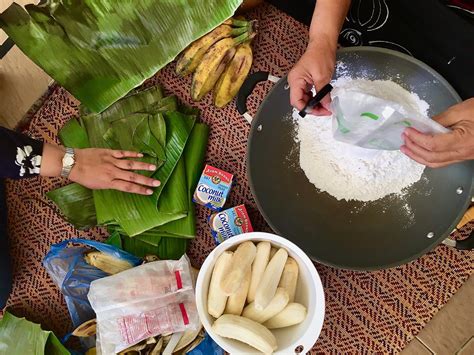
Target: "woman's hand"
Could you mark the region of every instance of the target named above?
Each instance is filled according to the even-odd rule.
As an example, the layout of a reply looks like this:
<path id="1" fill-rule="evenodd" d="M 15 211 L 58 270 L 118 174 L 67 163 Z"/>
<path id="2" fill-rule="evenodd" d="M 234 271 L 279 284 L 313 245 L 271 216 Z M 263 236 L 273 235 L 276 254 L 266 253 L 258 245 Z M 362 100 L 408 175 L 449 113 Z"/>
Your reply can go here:
<path id="1" fill-rule="evenodd" d="M 405 154 L 414 160 L 420 163 L 433 168 L 441 167 L 458 162 L 466 160 L 474 159 L 474 97 L 463 102 L 450 107 L 449 109 L 437 116 L 432 118 L 453 131 L 443 134 L 423 134 L 412 128 L 408 128 L 403 135 L 405 145 L 399 149 Z"/>
<path id="2" fill-rule="evenodd" d="M 292 106 L 299 110 L 303 109 L 312 96 L 311 89 L 314 85 L 317 91 L 330 82 L 334 71 L 337 45 L 324 36 L 316 38 L 310 42 L 306 51 L 288 75 L 288 81 L 290 88 L 290 101 Z M 329 94 L 324 97 L 319 105 L 312 109 L 311 114 L 318 115 L 331 115 L 330 104 L 331 100 Z"/>
<path id="3" fill-rule="evenodd" d="M 139 158 L 143 156 L 142 154 L 133 152 L 116 150 L 92 148 L 86 149 L 75 149 L 75 164 L 70 173 L 69 179 L 91 189 L 112 189 L 144 195 L 151 195 L 154 191 L 149 187 L 156 187 L 160 185 L 160 181 L 135 173 L 131 170 L 139 170 L 152 171 L 156 170 L 156 166 L 152 164 L 125 159 L 123 158 Z"/>

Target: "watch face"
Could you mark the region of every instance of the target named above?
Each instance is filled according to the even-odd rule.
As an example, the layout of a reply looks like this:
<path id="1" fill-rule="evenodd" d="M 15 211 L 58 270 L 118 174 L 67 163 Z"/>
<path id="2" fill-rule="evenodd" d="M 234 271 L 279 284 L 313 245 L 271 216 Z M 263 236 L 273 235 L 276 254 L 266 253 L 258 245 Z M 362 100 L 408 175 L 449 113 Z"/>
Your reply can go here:
<path id="1" fill-rule="evenodd" d="M 66 155 L 64 158 L 64 165 L 68 166 L 72 166 L 74 163 L 74 158 L 72 156 Z"/>

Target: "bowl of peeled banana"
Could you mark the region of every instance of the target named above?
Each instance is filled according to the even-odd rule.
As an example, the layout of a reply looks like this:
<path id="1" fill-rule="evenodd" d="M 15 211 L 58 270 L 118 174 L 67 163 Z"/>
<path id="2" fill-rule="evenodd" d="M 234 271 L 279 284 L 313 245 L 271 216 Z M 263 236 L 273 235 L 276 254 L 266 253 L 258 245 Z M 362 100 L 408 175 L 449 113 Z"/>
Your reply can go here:
<path id="1" fill-rule="evenodd" d="M 253 59 L 251 43 L 256 34 L 257 22 L 254 20 L 250 21 L 240 18 L 231 18 L 191 44 L 183 51 L 176 64 L 176 73 L 182 76 L 193 75 L 191 87 L 191 96 L 194 101 L 199 101 L 207 94 L 212 91 L 214 105 L 220 108 L 228 104 L 235 97 L 250 71 Z"/>
<path id="2" fill-rule="evenodd" d="M 230 354 L 254 354 L 259 353 L 285 355 L 299 352 L 305 354 L 312 348 L 320 333 L 323 323 L 325 311 L 324 293 L 321 281 L 313 263 L 301 249 L 287 239 L 268 233 L 254 232 L 232 237 L 217 246 L 209 255 L 204 262 L 199 273 L 196 285 L 196 303 L 200 319 L 206 331 L 215 342 Z"/>

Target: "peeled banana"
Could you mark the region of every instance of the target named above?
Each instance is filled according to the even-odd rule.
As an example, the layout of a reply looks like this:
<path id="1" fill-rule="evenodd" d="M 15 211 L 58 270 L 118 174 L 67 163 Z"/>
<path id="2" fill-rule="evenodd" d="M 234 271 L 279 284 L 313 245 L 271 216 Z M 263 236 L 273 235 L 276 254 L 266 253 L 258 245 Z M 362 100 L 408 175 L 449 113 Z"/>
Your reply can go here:
<path id="1" fill-rule="evenodd" d="M 99 269 L 111 275 L 121 272 L 134 267 L 132 264 L 127 261 L 119 259 L 109 254 L 98 251 L 91 251 L 84 255 L 84 259 L 86 263 Z"/>
<path id="2" fill-rule="evenodd" d="M 226 38 L 222 39 L 210 47 L 196 68 L 193 78 L 191 88 L 191 96 L 194 101 L 200 101 L 213 87 L 225 69 L 227 65 L 232 59 L 236 51 L 235 47 L 241 43 L 254 37 L 254 33 L 249 34 L 247 32 L 235 38 Z"/>
<path id="3" fill-rule="evenodd" d="M 286 327 L 294 325 L 303 322 L 306 317 L 307 312 L 306 307 L 298 303 L 289 303 L 282 311 L 263 324 L 269 329 L 274 329 Z"/>
<path id="4" fill-rule="evenodd" d="M 262 310 L 258 310 L 255 306 L 255 301 L 246 306 L 242 314 L 245 317 L 253 320 L 259 323 L 263 323 L 270 319 L 282 311 L 287 305 L 289 301 L 289 297 L 287 291 L 283 288 L 277 288 L 275 295 L 268 305 Z"/>
<path id="5" fill-rule="evenodd" d="M 182 54 L 176 65 L 176 73 L 183 76 L 190 74 L 195 70 L 203 58 L 208 49 L 215 43 L 223 38 L 237 36 L 247 31 L 246 27 L 233 28 L 226 24 L 224 24 L 219 26 L 209 33 L 192 43 Z M 247 24 L 249 22 L 243 21 Z"/>
<path id="6" fill-rule="evenodd" d="M 254 301 L 255 297 L 255 294 L 266 267 L 269 261 L 270 257 L 271 243 L 264 241 L 258 243 L 256 247 L 257 249 L 256 256 L 252 265 L 252 269 L 251 280 L 248 292 L 247 299 L 249 303 Z"/>
<path id="7" fill-rule="evenodd" d="M 281 278 L 284 267 L 287 260 L 288 254 L 286 250 L 281 247 L 275 254 L 268 264 L 262 277 L 258 288 L 255 295 L 255 307 L 258 309 L 263 310 L 270 302 L 273 298 Z"/>
<path id="8" fill-rule="evenodd" d="M 285 288 L 289 296 L 289 302 L 293 302 L 295 297 L 296 290 L 298 279 L 299 267 L 294 258 L 288 257 L 284 268 L 282 274 L 280 281 L 279 286 Z"/>
<path id="9" fill-rule="evenodd" d="M 214 91 L 214 105 L 221 108 L 226 105 L 235 97 L 250 71 L 252 65 L 253 57 L 251 46 L 249 41 L 238 46 L 233 58 L 227 66 L 216 84 Z"/>
<path id="10" fill-rule="evenodd" d="M 221 290 L 220 284 L 223 278 L 228 271 L 231 263 L 233 253 L 229 251 L 226 251 L 221 254 L 217 260 L 212 273 L 209 287 L 208 296 L 208 313 L 212 316 L 216 318 L 220 317 L 224 312 L 228 296 Z"/>
<path id="11" fill-rule="evenodd" d="M 277 342 L 275 336 L 264 326 L 252 320 L 239 316 L 228 314 L 224 314 L 214 322 L 212 327 L 215 333 L 220 336 L 237 340 L 245 343 L 266 354 L 270 354 L 277 349 Z"/>
<path id="12" fill-rule="evenodd" d="M 240 244 L 235 251 L 232 257 L 231 263 L 228 274 L 222 279 L 220 285 L 222 290 L 225 294 L 229 296 L 237 292 L 243 281 L 247 274 L 248 270 L 251 266 L 256 254 L 256 248 L 252 241 L 247 241 Z"/>
<path id="13" fill-rule="evenodd" d="M 251 275 L 251 269 L 249 266 L 245 274 L 244 278 L 241 283 L 241 284 L 236 292 L 228 297 L 226 307 L 224 313 L 228 314 L 241 315 L 245 305 L 249 288 Z"/>

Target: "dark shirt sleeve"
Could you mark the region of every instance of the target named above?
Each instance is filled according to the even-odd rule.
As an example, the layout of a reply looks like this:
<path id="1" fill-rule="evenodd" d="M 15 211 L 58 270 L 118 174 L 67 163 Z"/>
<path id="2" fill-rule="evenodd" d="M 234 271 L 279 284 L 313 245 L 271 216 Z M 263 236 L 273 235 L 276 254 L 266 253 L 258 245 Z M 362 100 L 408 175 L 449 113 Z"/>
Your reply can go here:
<path id="1" fill-rule="evenodd" d="M 23 134 L 1 127 L 0 128 L 0 178 L 11 178 L 18 179 L 38 175 L 40 171 L 41 161 L 43 149 L 43 142 L 31 138 Z"/>

